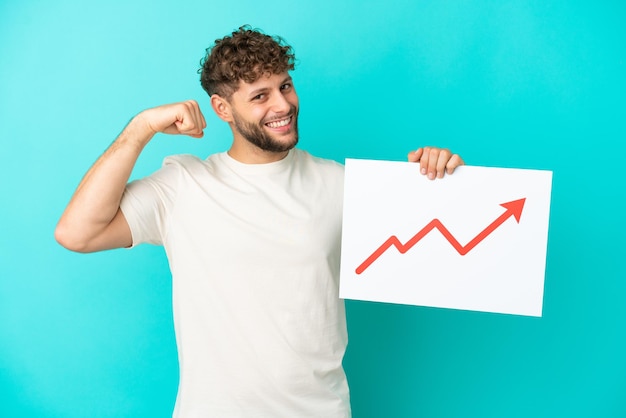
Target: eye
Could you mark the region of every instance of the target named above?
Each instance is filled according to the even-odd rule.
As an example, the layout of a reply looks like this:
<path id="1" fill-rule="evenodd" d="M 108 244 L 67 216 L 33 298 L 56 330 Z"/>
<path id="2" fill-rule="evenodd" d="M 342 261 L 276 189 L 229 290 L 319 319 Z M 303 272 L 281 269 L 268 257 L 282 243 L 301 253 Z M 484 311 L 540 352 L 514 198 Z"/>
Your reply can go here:
<path id="1" fill-rule="evenodd" d="M 291 89 L 292 88 L 292 84 L 290 83 L 285 83 L 280 87 L 281 91 L 286 91 Z"/>
<path id="2" fill-rule="evenodd" d="M 259 94 L 253 97 L 252 98 L 253 101 L 259 101 L 264 99 L 265 98 L 265 94 L 261 93 L 262 94 Z"/>

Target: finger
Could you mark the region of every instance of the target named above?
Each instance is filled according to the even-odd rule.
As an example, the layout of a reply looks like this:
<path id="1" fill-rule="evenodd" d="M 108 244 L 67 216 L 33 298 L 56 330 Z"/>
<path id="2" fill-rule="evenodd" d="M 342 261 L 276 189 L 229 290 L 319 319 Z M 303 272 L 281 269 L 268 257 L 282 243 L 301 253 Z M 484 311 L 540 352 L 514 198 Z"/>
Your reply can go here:
<path id="1" fill-rule="evenodd" d="M 437 174 L 437 167 L 440 151 L 440 149 L 436 148 L 431 148 L 429 153 L 427 169 L 427 175 L 428 179 L 432 180 L 436 178 Z"/>
<path id="2" fill-rule="evenodd" d="M 408 153 L 408 161 L 411 162 L 419 162 L 421 157 L 423 153 L 423 149 L 422 148 L 418 148 L 417 150 Z"/>
<path id="3" fill-rule="evenodd" d="M 188 114 L 189 128 L 188 135 L 196 137 L 202 134 L 203 127 L 202 126 L 202 118 L 200 117 L 199 104 L 194 100 L 188 100 L 186 103 Z"/>
<path id="4" fill-rule="evenodd" d="M 201 119 L 198 115 L 199 108 L 196 102 L 190 99 L 189 101 L 182 103 L 179 109 L 178 119 L 176 123 L 179 133 L 194 137 L 201 137 L 203 128 Z"/>
<path id="5" fill-rule="evenodd" d="M 195 122 L 200 126 L 203 118 L 198 104 L 195 100 L 189 100 L 187 103 L 190 112 Z"/>
<path id="6" fill-rule="evenodd" d="M 193 108 L 194 119 L 196 126 L 198 130 L 197 135 L 193 137 L 203 137 L 203 130 L 207 127 L 206 121 L 203 114 L 200 109 L 200 108 L 197 102 L 191 99 L 192 110 Z"/>
<path id="7" fill-rule="evenodd" d="M 420 160 L 419 159 L 420 165 L 420 172 L 422 175 L 426 175 L 427 173 L 430 155 L 431 151 L 431 147 L 424 147 L 423 150 Z"/>
<path id="8" fill-rule="evenodd" d="M 203 137 L 204 135 L 204 133 L 202 132 L 199 134 L 188 134 L 188 136 L 199 139 Z"/>
<path id="9" fill-rule="evenodd" d="M 448 161 L 450 160 L 452 154 L 451 153 L 448 149 L 441 149 L 439 153 L 436 165 L 436 177 L 441 179 L 444 176 Z"/>
<path id="10" fill-rule="evenodd" d="M 201 123 L 202 129 L 205 129 L 207 126 L 207 124 L 204 116 L 198 105 L 197 111 L 198 109 L 199 116 Z"/>
<path id="11" fill-rule="evenodd" d="M 465 164 L 461 157 L 457 154 L 454 154 L 448 161 L 446 165 L 446 170 L 448 174 L 452 174 L 457 167 Z"/>

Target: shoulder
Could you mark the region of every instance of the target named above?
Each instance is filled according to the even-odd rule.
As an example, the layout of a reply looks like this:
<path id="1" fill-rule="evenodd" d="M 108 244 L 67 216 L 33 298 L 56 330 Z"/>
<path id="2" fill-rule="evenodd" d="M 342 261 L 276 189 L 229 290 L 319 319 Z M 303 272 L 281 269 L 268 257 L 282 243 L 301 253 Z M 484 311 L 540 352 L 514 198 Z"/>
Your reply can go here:
<path id="1" fill-rule="evenodd" d="M 194 155 L 188 154 L 178 154 L 169 156 L 164 159 L 162 167 L 164 168 L 169 166 L 182 168 L 187 167 L 192 167 L 204 164 L 205 161 Z"/>
<path id="2" fill-rule="evenodd" d="M 198 157 L 190 154 L 180 154 L 165 157 L 160 168 L 149 175 L 140 179 L 132 181 L 129 185 L 133 187 L 140 183 L 149 184 L 155 187 L 161 188 L 165 187 L 170 188 L 176 188 L 184 179 L 201 175 L 201 173 L 206 172 L 207 162 Z"/>
<path id="3" fill-rule="evenodd" d="M 299 149 L 294 149 L 294 159 L 301 164 L 309 166 L 315 169 L 328 172 L 330 174 L 340 175 L 343 176 L 344 170 L 344 165 L 336 161 L 319 157 L 313 156 L 309 152 Z"/>
<path id="4" fill-rule="evenodd" d="M 194 177 L 199 175 L 203 176 L 214 171 L 219 164 L 220 159 L 216 157 L 220 154 L 214 154 L 205 159 L 189 154 L 170 155 L 164 159 L 161 169 L 158 171 L 165 171 L 170 173 L 177 173 L 186 174 Z"/>

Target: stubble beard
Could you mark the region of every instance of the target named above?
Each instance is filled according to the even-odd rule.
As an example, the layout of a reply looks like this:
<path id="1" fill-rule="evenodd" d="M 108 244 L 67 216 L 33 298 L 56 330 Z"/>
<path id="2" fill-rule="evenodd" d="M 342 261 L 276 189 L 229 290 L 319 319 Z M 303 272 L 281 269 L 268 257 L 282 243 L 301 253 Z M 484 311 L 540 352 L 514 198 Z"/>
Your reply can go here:
<path id="1" fill-rule="evenodd" d="M 238 132 L 249 142 L 264 151 L 277 153 L 289 151 L 297 145 L 298 141 L 298 132 L 297 121 L 298 113 L 295 106 L 291 106 L 290 113 L 291 117 L 293 140 L 289 142 L 284 142 L 277 139 L 272 135 L 264 130 L 264 122 L 256 124 L 245 120 L 235 113 L 233 114 L 234 124 Z"/>

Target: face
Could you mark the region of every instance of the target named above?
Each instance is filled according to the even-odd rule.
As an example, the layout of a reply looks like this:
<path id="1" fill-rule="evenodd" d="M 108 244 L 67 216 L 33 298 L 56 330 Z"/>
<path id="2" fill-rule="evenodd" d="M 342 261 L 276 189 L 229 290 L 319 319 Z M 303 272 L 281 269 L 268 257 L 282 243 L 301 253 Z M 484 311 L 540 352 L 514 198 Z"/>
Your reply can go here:
<path id="1" fill-rule="evenodd" d="M 240 80 L 240 86 L 230 99 L 233 119 L 232 123 L 235 136 L 246 141 L 264 151 L 276 153 L 286 152 L 294 147 L 298 141 L 297 119 L 299 107 L 298 98 L 291 78 L 287 73 L 264 76 L 253 83 L 246 83 Z"/>

